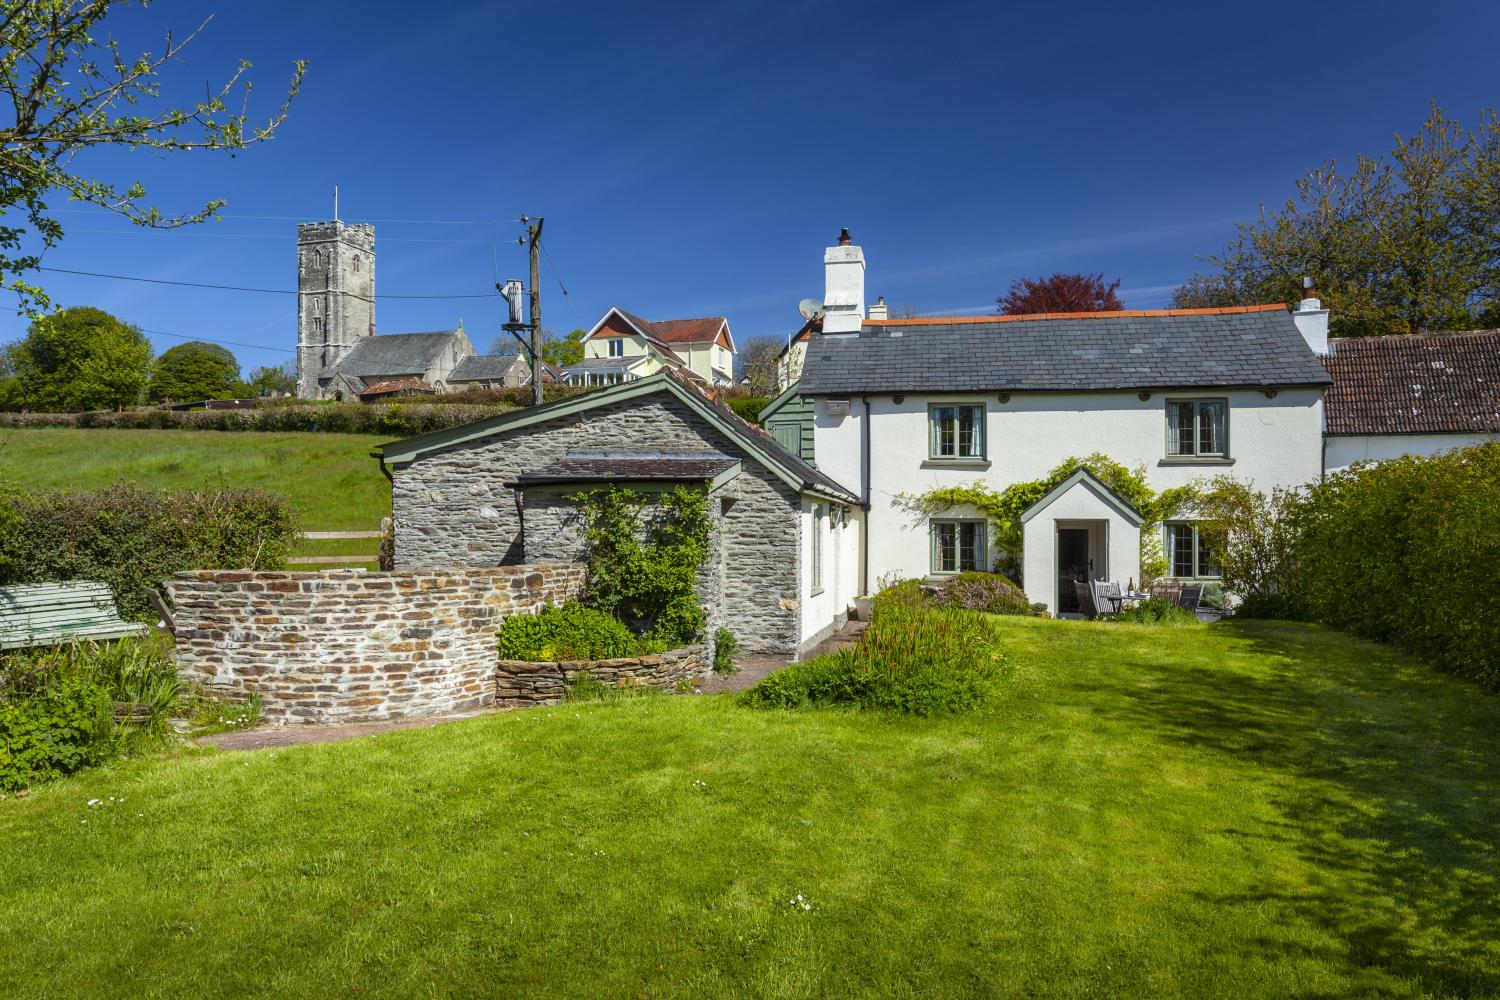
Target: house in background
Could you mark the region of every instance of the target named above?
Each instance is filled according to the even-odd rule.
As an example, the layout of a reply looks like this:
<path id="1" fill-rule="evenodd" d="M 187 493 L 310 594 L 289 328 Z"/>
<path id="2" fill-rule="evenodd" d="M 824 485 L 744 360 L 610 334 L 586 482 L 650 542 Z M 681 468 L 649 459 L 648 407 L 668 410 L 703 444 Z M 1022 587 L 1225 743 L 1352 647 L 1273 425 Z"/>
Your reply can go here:
<path id="1" fill-rule="evenodd" d="M 649 321 L 612 306 L 584 337 L 584 359 L 565 368 L 566 379 L 574 385 L 607 385 L 637 380 L 664 370 L 673 370 L 711 387 L 733 385 L 733 368 L 736 349 L 727 319 L 723 317 L 679 320 Z"/>
<path id="2" fill-rule="evenodd" d="M 1425 455 L 1500 440 L 1500 331 L 1490 331 L 1333 339 L 1323 361 L 1334 382 L 1326 397 L 1325 471 L 1340 471 L 1359 461 L 1379 461 L 1407 454 Z"/>

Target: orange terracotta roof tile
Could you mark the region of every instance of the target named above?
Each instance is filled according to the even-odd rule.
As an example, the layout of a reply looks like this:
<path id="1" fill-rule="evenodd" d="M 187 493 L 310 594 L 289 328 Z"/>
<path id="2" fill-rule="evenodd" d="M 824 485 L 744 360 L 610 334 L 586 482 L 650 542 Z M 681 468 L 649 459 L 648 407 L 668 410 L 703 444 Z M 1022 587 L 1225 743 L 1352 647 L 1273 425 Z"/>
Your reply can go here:
<path id="1" fill-rule="evenodd" d="M 1118 311 L 1051 313 L 1014 315 L 938 317 L 927 317 L 907 319 L 865 320 L 865 326 L 885 326 L 958 325 L 982 323 L 1041 321 L 1059 319 L 1093 319 L 1238 314 L 1288 310 L 1284 303 L 1271 303 L 1258 305 L 1189 309 L 1129 310 Z"/>

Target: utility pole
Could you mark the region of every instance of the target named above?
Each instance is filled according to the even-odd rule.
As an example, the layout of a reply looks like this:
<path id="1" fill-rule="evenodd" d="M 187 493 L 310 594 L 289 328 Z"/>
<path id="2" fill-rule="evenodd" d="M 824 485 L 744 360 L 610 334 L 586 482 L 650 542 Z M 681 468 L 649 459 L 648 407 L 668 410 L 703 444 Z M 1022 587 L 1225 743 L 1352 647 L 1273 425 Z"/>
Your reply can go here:
<path id="1" fill-rule="evenodd" d="M 533 405 L 541 406 L 544 401 L 540 288 L 539 267 L 540 238 L 544 221 L 543 217 L 538 217 L 528 225 L 530 268 L 530 306 L 529 310 L 533 396 Z"/>

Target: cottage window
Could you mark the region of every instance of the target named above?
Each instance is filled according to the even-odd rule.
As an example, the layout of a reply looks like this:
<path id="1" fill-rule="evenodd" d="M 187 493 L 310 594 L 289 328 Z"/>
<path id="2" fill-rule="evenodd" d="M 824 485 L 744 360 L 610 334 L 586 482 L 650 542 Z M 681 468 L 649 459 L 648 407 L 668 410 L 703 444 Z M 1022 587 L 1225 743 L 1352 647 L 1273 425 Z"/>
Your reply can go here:
<path id="1" fill-rule="evenodd" d="M 612 338 L 608 340 L 608 357 L 623 357 L 624 353 L 624 343 L 622 338 Z"/>
<path id="2" fill-rule="evenodd" d="M 1222 458 L 1227 456 L 1227 399 L 1201 399 L 1197 400 L 1168 400 L 1167 405 L 1167 454 L 1172 457 L 1205 457 Z"/>
<path id="3" fill-rule="evenodd" d="M 1167 554 L 1171 575 L 1175 578 L 1191 579 L 1200 578 L 1218 578 L 1222 572 L 1217 564 L 1211 547 L 1201 534 L 1196 524 L 1189 522 L 1171 522 L 1166 525 Z"/>
<path id="4" fill-rule="evenodd" d="M 971 571 L 983 571 L 986 567 L 986 522 L 977 520 L 943 520 L 931 522 L 932 559 L 931 568 L 934 574 L 947 574 Z"/>
<path id="5" fill-rule="evenodd" d="M 811 581 L 811 590 L 814 595 L 823 592 L 823 552 L 825 519 L 826 521 L 825 508 L 819 504 L 814 504 L 812 512 L 812 531 L 810 565 Z"/>
<path id="6" fill-rule="evenodd" d="M 985 409 L 983 405 L 939 404 L 929 406 L 930 438 L 930 457 L 938 459 L 984 458 L 984 437 Z"/>

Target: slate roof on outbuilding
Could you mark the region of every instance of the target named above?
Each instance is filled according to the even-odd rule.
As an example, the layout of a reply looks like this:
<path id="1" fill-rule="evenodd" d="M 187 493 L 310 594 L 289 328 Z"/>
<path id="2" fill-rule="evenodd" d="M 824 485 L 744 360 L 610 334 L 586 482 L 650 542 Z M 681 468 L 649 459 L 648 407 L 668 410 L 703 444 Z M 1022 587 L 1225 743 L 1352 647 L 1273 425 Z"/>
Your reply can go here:
<path id="1" fill-rule="evenodd" d="M 507 376 L 517 359 L 517 354 L 512 353 L 493 355 L 473 355 L 460 360 L 448 378 L 449 382 L 459 382 L 502 379 Z"/>
<path id="2" fill-rule="evenodd" d="M 1335 382 L 1325 397 L 1327 434 L 1342 435 L 1469 432 L 1500 432 L 1500 330 L 1472 332 L 1333 339 L 1330 343 L 1332 350 L 1322 361 Z"/>
<path id="3" fill-rule="evenodd" d="M 682 482 L 711 480 L 734 467 L 740 460 L 732 456 L 710 452 L 690 453 L 628 452 L 575 452 L 539 468 L 524 472 L 517 479 L 523 485 L 551 483 L 629 481 L 670 481 Z"/>
<path id="4" fill-rule="evenodd" d="M 1323 386 L 1332 382 L 1283 305 L 1201 310 L 1162 310 L 867 322 L 859 335 L 811 337 L 801 378 L 801 393 L 807 396 L 866 392 L 1091 391 L 1216 387 L 1264 387 Z"/>
<path id="5" fill-rule="evenodd" d="M 360 338 L 338 362 L 325 368 L 319 377 L 329 378 L 338 373 L 357 378 L 388 377 L 426 373 L 433 368 L 436 360 L 446 348 L 465 337 L 461 330 L 378 335 Z"/>

